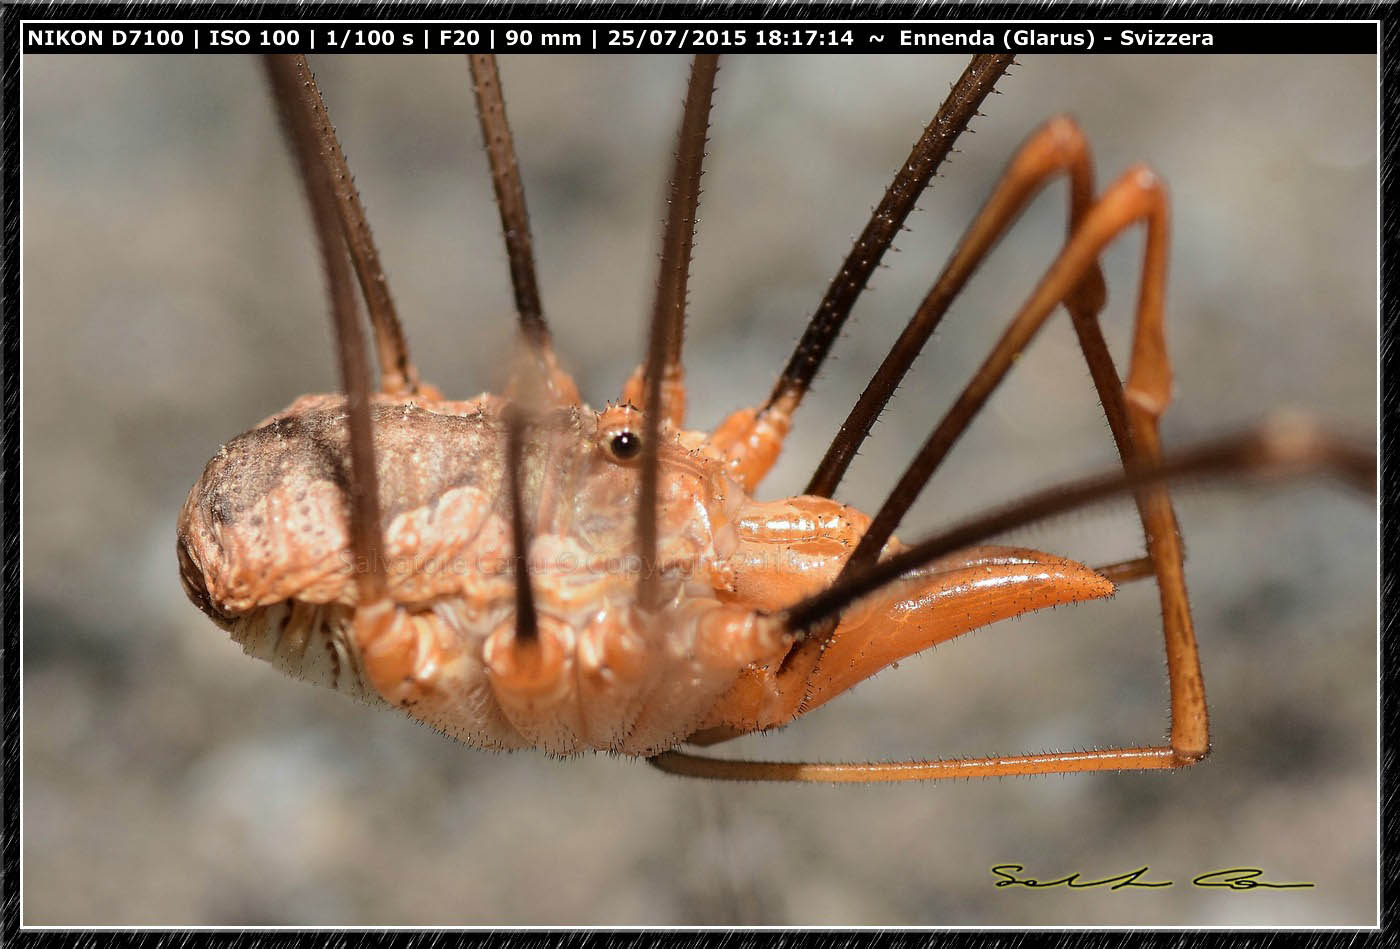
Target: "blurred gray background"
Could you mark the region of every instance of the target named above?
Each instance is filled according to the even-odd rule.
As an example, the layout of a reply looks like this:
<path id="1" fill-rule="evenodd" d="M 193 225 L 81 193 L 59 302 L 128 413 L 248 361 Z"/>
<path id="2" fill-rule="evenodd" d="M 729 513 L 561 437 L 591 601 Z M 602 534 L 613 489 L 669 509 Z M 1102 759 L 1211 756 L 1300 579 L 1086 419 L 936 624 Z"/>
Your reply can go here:
<path id="1" fill-rule="evenodd" d="M 336 387 L 320 275 L 302 201 L 253 59 L 36 56 L 23 61 L 24 921 L 31 924 L 1371 924 L 1376 914 L 1376 527 L 1374 503 L 1320 481 L 1188 491 L 1178 500 L 1215 736 L 1215 755 L 1189 771 L 875 787 L 706 784 L 665 776 L 634 760 L 477 753 L 403 719 L 292 680 L 248 658 L 186 600 L 177 581 L 173 525 L 183 497 L 219 444 L 302 394 Z M 859 306 L 761 497 L 798 493 L 832 433 L 1020 141 L 1046 117 L 1068 110 L 1088 131 L 1104 181 L 1143 159 L 1170 183 L 1174 218 L 1168 325 L 1178 395 L 1163 425 L 1169 446 L 1247 426 L 1282 404 L 1307 407 L 1364 440 L 1374 439 L 1376 392 L 1376 62 L 1371 58 L 1134 57 L 1027 57 L 1000 85 Z M 687 349 L 695 426 L 763 397 L 853 238 L 966 57 L 732 56 L 721 65 L 694 273 Z M 525 178 L 546 308 L 561 351 L 594 406 L 614 396 L 642 352 L 668 164 L 687 68 L 682 57 L 503 58 L 503 78 Z M 781 733 L 745 739 L 724 754 L 845 760 L 991 754 L 1158 741 L 1166 726 L 1167 695 L 1154 589 L 1139 583 L 1111 601 L 1003 623 L 900 664 Z M 459 398 L 497 386 L 514 319 L 503 248 L 461 57 L 313 58 L 364 198 L 422 374 Z M 1056 315 L 911 513 L 900 535 L 911 540 L 977 508 L 1112 462 L 1112 447 L 1066 319 Z M 1048 190 L 954 308 L 841 487 L 840 498 L 872 511 L 1062 241 L 1063 185 Z M 1131 506 L 1115 505 L 1017 533 L 1012 540 L 1096 562 L 1135 554 Z M 1167 890 L 1015 892 L 995 888 L 990 866 L 1004 862 L 1039 877 L 1116 875 L 1146 865 Z M 1124 360 L 1142 244 L 1136 231 L 1108 251 L 1110 342 Z M 1239 893 L 1193 888 L 1194 875 L 1237 865 L 1315 888 Z"/>

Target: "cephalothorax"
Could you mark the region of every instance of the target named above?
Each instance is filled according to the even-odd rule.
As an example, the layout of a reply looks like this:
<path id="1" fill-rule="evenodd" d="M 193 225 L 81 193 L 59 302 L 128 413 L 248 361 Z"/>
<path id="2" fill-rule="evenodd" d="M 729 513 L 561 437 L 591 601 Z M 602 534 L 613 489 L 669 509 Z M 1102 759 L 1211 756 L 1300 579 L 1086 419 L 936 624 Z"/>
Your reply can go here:
<path id="1" fill-rule="evenodd" d="M 686 277 L 715 57 L 696 57 L 682 128 L 648 356 L 615 403 L 593 411 L 553 356 L 535 285 L 524 206 L 491 57 L 471 58 L 509 248 L 523 340 L 507 394 L 453 402 L 416 378 L 351 186 L 305 61 L 269 58 L 269 73 L 305 177 L 331 282 L 347 395 L 310 395 L 220 448 L 180 512 L 177 544 L 185 592 L 248 652 L 300 677 L 398 708 L 478 748 L 537 748 L 561 755 L 596 749 L 649 757 L 667 769 L 718 777 L 873 780 L 1183 765 L 1208 752 L 1205 706 L 1166 477 L 1189 473 L 1300 464 L 1340 466 L 1364 479 L 1364 463 L 1306 427 L 1279 428 L 1162 462 L 1155 427 L 1171 391 L 1161 312 L 1166 253 L 1166 195 L 1152 172 L 1136 167 L 1096 198 L 1086 144 L 1071 120 L 1055 119 L 1030 138 L 842 429 L 804 495 L 766 503 L 750 496 L 776 459 L 794 413 L 859 291 L 917 196 L 1010 57 L 977 56 L 919 142 L 838 276 L 769 399 L 732 414 L 711 433 L 685 430 L 685 389 L 680 357 Z M 1117 582 L 1153 576 L 1161 587 L 1173 703 L 1172 739 L 1160 747 L 933 762 L 817 766 L 713 761 L 672 750 L 786 724 L 899 659 L 968 630 L 1027 611 L 1111 595 Z M 902 514 L 1041 323 L 1063 303 L 1072 318 L 1127 472 L 1074 485 L 910 548 L 892 536 Z M 856 448 L 963 282 L 1043 184 L 1062 174 L 1070 177 L 1069 239 L 1047 275 L 874 518 L 831 498 Z M 1121 490 L 1135 494 L 1147 539 L 1146 557 L 1097 569 L 1031 549 L 975 545 L 1005 527 Z M 1120 383 L 1096 325 L 1104 294 L 1096 263 L 1101 247 L 1139 220 L 1149 229 L 1128 383 Z M 370 394 L 344 257 L 348 246 L 380 341 L 381 392 Z"/>

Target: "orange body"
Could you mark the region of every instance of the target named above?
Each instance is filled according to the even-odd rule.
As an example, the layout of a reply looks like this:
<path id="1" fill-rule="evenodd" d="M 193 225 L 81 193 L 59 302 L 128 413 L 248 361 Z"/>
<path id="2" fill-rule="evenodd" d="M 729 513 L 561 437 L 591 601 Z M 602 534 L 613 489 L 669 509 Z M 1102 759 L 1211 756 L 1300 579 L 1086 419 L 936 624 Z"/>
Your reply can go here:
<path id="1" fill-rule="evenodd" d="M 983 546 L 920 569 L 848 610 L 824 649 L 806 657 L 773 614 L 832 583 L 869 523 L 867 515 L 829 499 L 805 496 L 760 503 L 748 494 L 776 459 L 787 427 L 785 417 L 738 411 L 711 435 L 666 426 L 661 451 L 659 558 L 664 606 L 654 613 L 638 608 L 636 528 L 638 468 L 613 452 L 613 438 L 637 428 L 639 412 L 626 403 L 600 412 L 563 403 L 536 418 L 524 453 L 523 484 L 533 528 L 529 558 L 541 628 L 536 641 L 517 643 L 504 465 L 502 401 L 489 395 L 466 402 L 375 397 L 374 424 L 389 605 L 359 610 L 347 512 L 345 416 L 341 396 L 308 396 L 228 444 L 212 459 L 181 512 L 177 543 L 188 596 L 249 652 L 292 675 L 392 706 L 477 748 L 535 747 L 559 755 L 599 749 L 649 757 L 690 739 L 701 742 L 785 724 L 905 656 L 979 626 L 1039 608 L 1110 595 L 1114 584 L 1080 564 L 1028 550 Z M 678 381 L 667 404 L 684 397 Z"/>

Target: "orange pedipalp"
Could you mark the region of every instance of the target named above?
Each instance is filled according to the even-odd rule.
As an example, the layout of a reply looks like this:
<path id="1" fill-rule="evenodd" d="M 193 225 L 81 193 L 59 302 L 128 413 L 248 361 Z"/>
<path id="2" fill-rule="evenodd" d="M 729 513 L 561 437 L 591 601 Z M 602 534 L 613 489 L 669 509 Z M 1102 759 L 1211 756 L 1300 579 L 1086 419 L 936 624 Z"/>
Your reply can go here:
<path id="1" fill-rule="evenodd" d="M 934 565 L 932 574 L 895 584 L 847 612 L 808 680 L 803 712 L 817 707 L 901 659 L 980 627 L 1036 610 L 1112 596 L 1116 589 L 1114 583 L 1075 561 L 1023 548 L 978 547 Z"/>
<path id="2" fill-rule="evenodd" d="M 1024 548 L 986 546 L 973 548 L 945 558 L 863 600 L 848 610 L 823 651 L 799 651 L 798 661 L 779 670 L 771 667 L 750 670 L 720 702 L 701 730 L 709 740 L 783 725 L 846 691 L 895 662 L 964 633 L 1035 610 L 1111 596 L 1116 588 L 1113 582 L 1078 562 Z"/>

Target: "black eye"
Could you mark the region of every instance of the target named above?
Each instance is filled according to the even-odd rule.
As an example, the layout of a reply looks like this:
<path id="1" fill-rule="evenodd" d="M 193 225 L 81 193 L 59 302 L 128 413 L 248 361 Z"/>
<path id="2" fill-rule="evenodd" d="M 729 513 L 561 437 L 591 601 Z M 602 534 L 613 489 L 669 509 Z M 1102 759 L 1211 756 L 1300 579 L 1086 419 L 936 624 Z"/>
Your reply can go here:
<path id="1" fill-rule="evenodd" d="M 641 438 L 629 431 L 623 431 L 613 436 L 610 442 L 610 450 L 615 457 L 620 460 L 628 460 L 634 457 L 641 451 Z"/>

